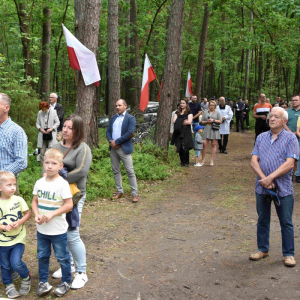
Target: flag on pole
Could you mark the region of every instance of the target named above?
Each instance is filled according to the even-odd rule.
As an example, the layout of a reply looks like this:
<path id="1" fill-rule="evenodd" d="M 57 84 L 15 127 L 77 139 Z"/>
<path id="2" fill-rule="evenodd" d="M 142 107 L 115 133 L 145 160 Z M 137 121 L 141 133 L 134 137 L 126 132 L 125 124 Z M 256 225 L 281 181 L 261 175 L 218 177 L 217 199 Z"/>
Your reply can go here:
<path id="1" fill-rule="evenodd" d="M 158 103 L 160 100 L 161 91 L 162 87 L 162 82 L 164 81 L 161 81 L 160 90 L 159 89 L 158 99 Z"/>
<path id="2" fill-rule="evenodd" d="M 191 97 L 193 95 L 192 90 L 192 82 L 190 73 L 190 69 L 188 72 L 187 84 L 186 89 L 186 97 Z"/>
<path id="3" fill-rule="evenodd" d="M 145 111 L 146 108 L 149 102 L 149 83 L 157 78 L 156 77 L 156 76 L 147 54 L 145 56 L 144 70 L 143 73 L 143 77 L 141 93 L 140 102 L 140 110 Z"/>
<path id="4" fill-rule="evenodd" d="M 69 58 L 69 63 L 71 68 L 82 71 L 81 72 L 86 86 L 92 84 L 99 86 L 99 82 L 101 79 L 97 63 L 95 54 L 87 48 L 62 24 L 63 30 L 67 45 Z"/>

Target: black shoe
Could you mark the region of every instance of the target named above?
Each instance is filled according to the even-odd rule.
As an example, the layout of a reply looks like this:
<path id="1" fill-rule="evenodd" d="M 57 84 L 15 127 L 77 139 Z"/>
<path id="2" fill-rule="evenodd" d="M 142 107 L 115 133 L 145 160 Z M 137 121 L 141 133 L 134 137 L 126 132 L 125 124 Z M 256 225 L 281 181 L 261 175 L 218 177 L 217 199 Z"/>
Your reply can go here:
<path id="1" fill-rule="evenodd" d="M 181 163 L 181 167 L 184 167 L 186 165 L 183 163 Z"/>
<path id="2" fill-rule="evenodd" d="M 221 152 L 219 153 L 223 153 L 223 150 L 220 149 L 219 151 Z"/>
<path id="3" fill-rule="evenodd" d="M 296 182 L 299 183 L 300 183 L 300 176 L 296 176 Z"/>
<path id="4" fill-rule="evenodd" d="M 224 152 L 222 153 L 227 154 L 227 151 L 225 150 L 222 151 Z"/>
<path id="5" fill-rule="evenodd" d="M 189 164 L 188 163 L 183 166 L 188 167 L 189 167 Z"/>
<path id="6" fill-rule="evenodd" d="M 237 132 L 239 132 L 239 130 L 234 131 Z"/>

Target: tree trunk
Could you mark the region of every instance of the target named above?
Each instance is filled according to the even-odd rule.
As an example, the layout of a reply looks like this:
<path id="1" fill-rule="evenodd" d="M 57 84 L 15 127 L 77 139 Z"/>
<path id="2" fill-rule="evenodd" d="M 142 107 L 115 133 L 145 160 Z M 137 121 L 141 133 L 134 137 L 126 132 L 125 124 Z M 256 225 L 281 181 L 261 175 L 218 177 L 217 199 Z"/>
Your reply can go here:
<path id="1" fill-rule="evenodd" d="M 197 97 L 198 101 L 200 101 L 201 93 L 201 88 L 202 80 L 204 69 L 204 60 L 206 44 L 209 20 L 210 15 L 209 10 L 208 4 L 207 3 L 205 4 L 203 22 L 200 40 L 199 53 L 198 59 L 197 74 L 195 86 L 195 94 Z"/>
<path id="2" fill-rule="evenodd" d="M 109 92 L 109 116 L 111 117 L 115 112 L 115 104 L 120 98 L 120 79 L 119 56 L 118 33 L 118 0 L 108 0 L 108 27 L 107 25 L 108 31 L 107 37 L 108 59 L 108 70 Z"/>
<path id="3" fill-rule="evenodd" d="M 83 45 L 84 45 L 90 50 L 95 53 L 97 53 L 99 33 L 99 25 L 101 5 L 101 0 L 75 0 L 75 26 L 77 29 L 77 36 Z M 82 118 L 84 123 L 86 134 L 85 140 L 91 148 L 98 146 L 98 130 L 97 113 L 99 109 L 95 107 L 96 99 L 96 86 L 92 84 L 88 86 L 85 85 L 81 72 L 80 71 L 78 78 L 78 84 L 76 104 L 79 114 Z"/>
<path id="4" fill-rule="evenodd" d="M 221 76 L 221 96 L 225 97 L 225 65 L 225 42 L 223 42 L 221 50 L 221 56 L 223 67 L 222 65 Z M 222 15 L 222 22 L 225 23 L 225 12 L 223 12 Z M 223 34 L 225 34 L 224 32 Z"/>
<path id="5" fill-rule="evenodd" d="M 134 79 L 135 83 L 134 85 L 136 89 L 136 94 L 134 98 L 134 105 L 135 107 L 139 107 L 141 91 L 141 65 L 139 55 L 139 45 L 138 41 L 137 22 L 137 15 L 136 0 L 131 0 L 130 3 L 131 3 L 130 20 L 131 25 L 133 34 L 131 40 L 131 46 L 133 47 L 134 51 L 134 60 L 132 66 L 131 66 L 134 70 Z"/>
<path id="6" fill-rule="evenodd" d="M 26 1 L 22 0 L 18 3 L 14 0 L 14 2 L 16 6 L 18 16 L 21 35 L 22 49 L 23 56 L 24 62 L 24 69 L 25 71 L 24 76 L 25 80 L 28 76 L 32 78 L 33 76 L 33 70 L 31 62 L 30 40 L 30 33 L 31 15 L 28 15 L 26 9 Z M 33 81 L 31 81 L 32 86 L 33 85 Z"/>
<path id="7" fill-rule="evenodd" d="M 185 0 L 172 0 L 171 9 L 167 34 L 166 53 L 162 88 L 157 122 L 155 127 L 156 129 L 155 135 L 158 146 L 168 150 L 169 140 L 169 136 L 170 118 L 172 110 L 172 105 L 174 101 L 179 99 L 178 87 L 174 86 L 179 82 L 180 84 L 181 69 L 183 24 L 184 8 Z"/>
<path id="8" fill-rule="evenodd" d="M 43 25 L 42 42 L 42 46 L 41 79 L 41 98 L 45 100 L 46 101 L 50 93 L 50 53 L 51 31 L 51 10 L 49 6 L 49 1 L 44 8 L 43 11 Z"/>
<path id="9" fill-rule="evenodd" d="M 295 72 L 294 86 L 294 90 L 293 94 L 295 95 L 298 95 L 300 91 L 300 49 L 299 49 Z"/>
<path id="10" fill-rule="evenodd" d="M 258 57 L 258 72 L 257 89 L 258 93 L 260 93 L 262 88 L 263 78 L 263 56 L 262 45 L 260 45 Z"/>
<path id="11" fill-rule="evenodd" d="M 248 50 L 247 48 L 246 56 L 246 60 L 245 75 L 244 95 L 244 100 L 248 99 L 247 98 L 248 89 L 249 75 L 249 69 L 250 63 L 249 65 L 250 59 L 250 46 Z M 253 13 L 251 10 L 250 15 L 250 27 L 249 31 L 252 32 L 252 27 Z"/>

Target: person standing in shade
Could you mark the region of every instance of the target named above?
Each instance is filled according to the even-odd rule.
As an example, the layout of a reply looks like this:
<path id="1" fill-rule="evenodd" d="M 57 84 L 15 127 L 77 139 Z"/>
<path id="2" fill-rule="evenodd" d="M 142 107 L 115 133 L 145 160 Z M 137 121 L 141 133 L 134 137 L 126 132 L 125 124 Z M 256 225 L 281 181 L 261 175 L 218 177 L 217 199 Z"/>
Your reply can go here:
<path id="1" fill-rule="evenodd" d="M 286 130 L 293 133 L 293 134 L 297 135 L 297 122 L 300 115 L 300 96 L 298 95 L 296 95 L 292 97 L 292 107 L 286 110 L 288 114 L 288 121 L 285 127 Z M 300 183 L 300 165 L 299 161 L 298 161 L 294 168 L 296 171 L 296 182 L 299 183 Z M 299 139 L 298 137 L 298 141 L 300 141 Z"/>
<path id="2" fill-rule="evenodd" d="M 49 97 L 50 105 L 50 109 L 52 109 L 56 110 L 58 118 L 59 118 L 60 124 L 57 130 L 58 133 L 62 131 L 62 129 L 64 121 L 64 116 L 65 114 L 64 109 L 62 105 L 58 103 L 57 102 L 58 97 L 56 93 L 51 93 Z"/>
<path id="3" fill-rule="evenodd" d="M 135 131 L 136 123 L 135 117 L 126 112 L 127 104 L 125 100 L 121 99 L 116 102 L 116 106 L 117 114 L 111 117 L 106 133 L 106 136 L 109 142 L 109 146 L 112 169 L 114 174 L 115 181 L 117 189 L 117 194 L 112 198 L 117 199 L 123 196 L 124 193 L 122 185 L 122 180 L 120 166 L 120 161 L 122 161 L 127 173 L 129 180 L 133 199 L 132 200 L 133 203 L 137 203 L 139 201 L 138 196 L 137 181 L 133 166 L 132 156 L 133 150 L 132 137 Z"/>
<path id="4" fill-rule="evenodd" d="M 287 122 L 288 116 L 287 112 L 283 108 L 277 107 L 271 110 L 269 121 L 270 130 L 259 135 L 256 141 L 254 149 L 252 153 L 251 166 L 257 177 L 255 188 L 256 196 L 256 209 L 258 214 L 257 231 L 257 243 L 258 251 L 249 256 L 249 260 L 259 260 L 268 256 L 269 248 L 270 227 L 271 215 L 271 202 L 266 196 L 271 189 L 276 189 L 274 197 L 276 197 L 275 208 L 280 222 L 282 238 L 282 251 L 284 258 L 284 264 L 289 267 L 293 267 L 297 264 L 294 258 L 294 229 L 292 221 L 293 209 L 294 203 L 292 177 L 292 171 L 294 164 L 299 158 L 299 147 L 296 135 L 283 129 Z"/>
<path id="5" fill-rule="evenodd" d="M 203 102 L 202 100 L 201 106 L 202 112 L 207 111 L 208 111 L 208 107 L 209 103 L 208 104 L 207 98 L 202 98 Z"/>
<path id="6" fill-rule="evenodd" d="M 197 125 L 199 125 L 199 117 L 202 113 L 202 111 L 200 103 L 197 102 L 197 96 L 195 95 L 194 94 L 191 98 L 191 102 L 189 103 L 189 107 L 191 111 L 193 114 L 193 122 L 192 124 L 193 128 L 194 133 L 196 131 L 194 130 Z"/>
<path id="7" fill-rule="evenodd" d="M 244 115 L 244 119 L 246 122 L 247 130 L 249 130 L 249 115 L 251 108 L 249 104 L 248 105 L 248 101 L 246 98 L 245 103 L 245 108 L 243 113 Z"/>
<path id="8" fill-rule="evenodd" d="M 9 96 L 4 93 L 0 93 L 0 150 L 1 157 L 0 162 L 0 170 L 12 172 L 18 178 L 19 173 L 27 168 L 27 138 L 26 134 L 22 128 L 14 122 L 11 119 L 8 115 L 11 105 L 11 100 Z M 16 195 L 19 195 L 19 190 L 17 185 Z"/>
<path id="9" fill-rule="evenodd" d="M 236 132 L 239 132 L 239 125 L 240 123 L 242 132 L 244 132 L 243 113 L 245 108 L 245 104 L 242 100 L 242 97 L 239 96 L 235 107 L 236 125 Z"/>
<path id="10" fill-rule="evenodd" d="M 222 118 L 222 123 L 220 126 L 220 138 L 218 141 L 220 153 L 228 154 L 226 148 L 228 143 L 228 139 L 230 131 L 230 123 L 233 116 L 232 110 L 231 110 L 230 106 L 226 105 L 225 104 L 225 98 L 220 96 L 219 100 L 220 104 L 217 108 L 219 112 L 220 111 Z"/>
<path id="11" fill-rule="evenodd" d="M 266 98 L 265 94 L 261 93 L 259 97 L 259 102 L 254 107 L 253 112 L 253 116 L 256 120 L 255 127 L 255 135 L 256 133 L 255 140 L 256 140 L 258 135 L 269 130 L 269 127 L 267 121 L 267 117 L 270 112 L 272 108 L 272 104 L 266 103 Z"/>

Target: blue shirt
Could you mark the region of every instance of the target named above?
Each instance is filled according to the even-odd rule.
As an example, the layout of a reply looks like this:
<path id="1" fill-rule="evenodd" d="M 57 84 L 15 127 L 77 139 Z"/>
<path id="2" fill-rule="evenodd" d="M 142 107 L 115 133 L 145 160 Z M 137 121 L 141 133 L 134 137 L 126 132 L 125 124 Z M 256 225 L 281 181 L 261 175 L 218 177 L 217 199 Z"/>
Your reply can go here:
<path id="1" fill-rule="evenodd" d="M 273 141 L 273 139 L 271 131 L 268 131 L 259 135 L 257 138 L 254 149 L 251 155 L 257 155 L 259 164 L 261 169 L 263 173 L 267 176 L 274 172 L 276 170 L 284 163 L 285 163 L 287 158 L 293 158 L 298 161 L 299 157 L 299 146 L 297 138 L 294 134 L 283 129 L 277 136 L 276 140 Z M 289 195 L 293 195 L 292 175 L 293 169 L 290 170 L 290 171 L 283 175 L 277 178 L 273 181 L 275 185 L 278 189 L 278 195 L 281 197 L 285 197 Z M 266 194 L 264 187 L 261 186 L 259 182 L 260 178 L 258 176 L 256 182 L 255 191 L 259 194 Z"/>
<path id="2" fill-rule="evenodd" d="M 20 172 L 27 168 L 27 137 L 23 129 L 18 125 L 12 121 L 10 117 L 0 125 L 0 170 L 9 171 L 13 173 L 17 177 Z"/>
<path id="3" fill-rule="evenodd" d="M 112 137 L 114 141 L 121 137 L 121 131 L 124 118 L 126 111 L 125 112 L 119 115 L 118 115 L 113 124 L 113 126 Z"/>

